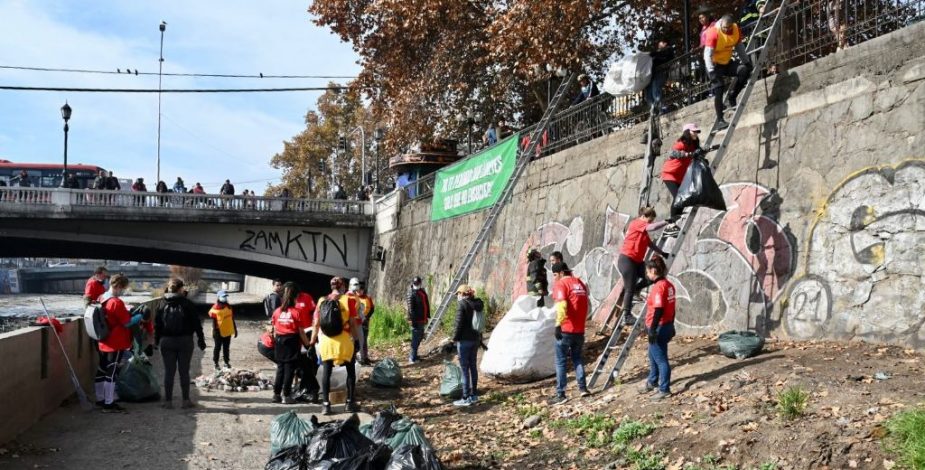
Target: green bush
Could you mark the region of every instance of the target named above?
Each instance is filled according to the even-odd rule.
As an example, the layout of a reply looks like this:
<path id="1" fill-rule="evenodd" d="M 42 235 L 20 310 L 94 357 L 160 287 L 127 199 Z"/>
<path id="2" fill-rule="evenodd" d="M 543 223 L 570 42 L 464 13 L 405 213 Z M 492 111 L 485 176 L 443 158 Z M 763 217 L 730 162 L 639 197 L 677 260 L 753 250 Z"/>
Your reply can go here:
<path id="1" fill-rule="evenodd" d="M 888 439 L 887 448 L 898 455 L 898 463 L 902 466 L 909 469 L 925 469 L 925 407 L 921 408 L 897 413 L 890 418 L 887 423 Z"/>
<path id="2" fill-rule="evenodd" d="M 391 345 L 399 344 L 403 341 L 410 338 L 410 325 L 407 319 L 404 307 L 398 306 L 380 304 L 376 306 L 375 311 L 370 321 L 368 342 L 370 346 Z"/>
<path id="3" fill-rule="evenodd" d="M 793 386 L 781 391 L 778 395 L 778 400 L 777 408 L 778 412 L 783 418 L 791 420 L 803 415 L 810 395 L 798 386 Z"/>

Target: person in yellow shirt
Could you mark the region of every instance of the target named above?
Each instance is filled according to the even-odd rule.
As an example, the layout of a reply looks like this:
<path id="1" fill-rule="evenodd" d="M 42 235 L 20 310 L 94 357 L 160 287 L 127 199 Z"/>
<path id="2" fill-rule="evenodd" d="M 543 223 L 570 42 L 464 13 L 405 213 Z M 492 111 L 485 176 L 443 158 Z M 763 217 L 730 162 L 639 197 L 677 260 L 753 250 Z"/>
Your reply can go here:
<path id="1" fill-rule="evenodd" d="M 357 278 L 351 278 L 349 286 L 349 295 L 355 302 L 356 315 L 361 325 L 361 329 L 358 331 L 360 337 L 358 354 L 359 358 L 359 363 L 365 365 L 370 365 L 370 361 L 368 353 L 368 341 L 370 320 L 374 312 L 375 307 L 373 300 L 366 292 L 366 286 L 364 281 L 361 281 Z"/>
<path id="2" fill-rule="evenodd" d="M 228 304 L 228 295 L 226 291 L 220 290 L 217 294 L 217 301 L 208 312 L 213 321 L 213 333 L 214 345 L 213 358 L 216 371 L 221 369 L 219 362 L 220 353 L 223 351 L 224 364 L 225 368 L 231 368 L 230 361 L 230 343 L 232 337 L 237 337 L 238 333 L 234 319 L 232 307 Z"/>
<path id="3" fill-rule="evenodd" d="M 359 410 L 356 401 L 355 393 L 356 383 L 356 348 L 360 323 L 356 316 L 355 300 L 345 295 L 346 287 L 343 279 L 336 277 L 330 281 L 332 292 L 318 302 L 315 312 L 310 345 L 319 344 L 319 353 L 321 357 L 323 372 L 321 387 L 323 404 L 322 414 L 331 415 L 331 409 L 329 397 L 331 376 L 334 367 L 343 365 L 347 373 L 346 387 L 347 399 L 345 406 L 345 412 L 355 412 Z M 331 302 L 336 302 L 340 317 L 339 328 L 335 328 L 336 334 L 327 335 L 324 331 L 329 331 L 331 326 L 325 318 Z"/>
<path id="4" fill-rule="evenodd" d="M 714 131 L 725 129 L 729 124 L 724 120 L 723 113 L 725 107 L 733 108 L 737 106 L 736 99 L 738 95 L 745 86 L 752 71 L 752 64 L 742 43 L 742 35 L 731 15 L 725 15 L 704 33 L 704 61 L 706 70 L 711 83 L 711 90 L 714 94 L 714 106 L 716 114 L 716 120 L 713 127 Z M 731 90 L 724 100 L 725 88 L 724 77 L 734 77 L 731 86 Z M 733 52 L 736 52 L 737 59 L 733 59 Z"/>

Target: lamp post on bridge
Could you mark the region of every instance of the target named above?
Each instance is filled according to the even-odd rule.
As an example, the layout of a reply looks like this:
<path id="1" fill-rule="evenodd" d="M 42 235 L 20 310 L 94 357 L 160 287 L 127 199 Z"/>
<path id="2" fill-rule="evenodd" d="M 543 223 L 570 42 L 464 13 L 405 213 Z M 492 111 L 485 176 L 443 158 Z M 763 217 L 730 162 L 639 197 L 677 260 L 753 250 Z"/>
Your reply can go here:
<path id="1" fill-rule="evenodd" d="M 375 188 L 375 192 L 379 193 L 381 189 L 380 186 L 380 148 L 384 139 L 385 135 L 385 129 L 379 127 L 375 129 L 376 152 L 376 165 Z"/>
<path id="2" fill-rule="evenodd" d="M 359 131 L 361 138 L 361 182 L 360 186 L 362 190 L 366 183 L 366 156 L 365 149 L 366 145 L 365 136 L 365 131 L 362 125 L 360 125 L 351 132 L 351 134 L 355 133 Z"/>
<path id="3" fill-rule="evenodd" d="M 68 157 L 67 159 L 68 137 L 69 127 L 68 122 L 72 113 L 72 109 L 67 102 L 61 107 L 61 114 L 64 121 L 64 140 L 63 163 L 63 167 L 61 187 L 67 187 L 67 182 L 68 176 L 67 167 Z"/>

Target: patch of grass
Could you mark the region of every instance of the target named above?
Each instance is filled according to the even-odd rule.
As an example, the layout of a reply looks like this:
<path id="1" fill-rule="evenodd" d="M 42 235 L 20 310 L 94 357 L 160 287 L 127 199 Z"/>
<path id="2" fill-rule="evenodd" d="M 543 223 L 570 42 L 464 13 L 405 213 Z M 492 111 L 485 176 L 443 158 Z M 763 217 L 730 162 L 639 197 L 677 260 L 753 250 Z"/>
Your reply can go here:
<path id="1" fill-rule="evenodd" d="M 887 433 L 887 449 L 897 455 L 898 459 L 897 463 L 905 468 L 914 469 L 920 469 L 925 468 L 925 407 L 896 413 L 886 422 Z"/>
<path id="2" fill-rule="evenodd" d="M 530 429 L 529 436 L 532 438 L 538 438 L 542 436 L 542 431 L 539 429 L 532 429 L 531 431 Z"/>
<path id="3" fill-rule="evenodd" d="M 758 470 L 777 470 L 777 464 L 772 462 L 765 462 L 758 467 Z"/>
<path id="4" fill-rule="evenodd" d="M 779 393 L 777 399 L 777 409 L 778 413 L 782 418 L 790 420 L 802 416 L 806 408 L 809 394 L 798 386 L 791 386 Z"/>
<path id="5" fill-rule="evenodd" d="M 386 345 L 396 345 L 410 338 L 410 325 L 406 317 L 404 307 L 392 305 L 377 304 L 373 315 L 370 321 L 369 337 L 368 342 L 371 347 Z"/>
<path id="6" fill-rule="evenodd" d="M 632 449 L 628 450 L 627 455 L 628 460 L 632 463 L 635 470 L 664 470 L 666 467 L 663 461 L 664 455 L 660 452 L 655 452 L 646 448 L 644 448 L 637 451 Z"/>
<path id="7" fill-rule="evenodd" d="M 551 425 L 568 430 L 573 435 L 584 437 L 588 446 L 593 448 L 605 446 L 611 444 L 613 436 L 613 432 L 616 427 L 616 420 L 608 415 L 598 414 L 586 414 L 577 417 L 554 421 Z"/>
<path id="8" fill-rule="evenodd" d="M 649 435 L 655 430 L 656 426 L 650 423 L 644 423 L 640 421 L 630 420 L 624 420 L 614 432 L 612 438 L 614 443 L 618 445 L 626 445 L 631 441 Z"/>
<path id="9" fill-rule="evenodd" d="M 538 415 L 544 417 L 548 416 L 548 412 L 547 408 L 541 405 L 536 404 L 532 403 L 525 403 L 516 405 L 515 411 L 520 417 L 526 418 L 531 416 Z"/>
<path id="10" fill-rule="evenodd" d="M 492 391 L 485 396 L 480 400 L 489 404 L 501 404 L 508 400 L 508 396 L 504 393 L 496 391 Z"/>

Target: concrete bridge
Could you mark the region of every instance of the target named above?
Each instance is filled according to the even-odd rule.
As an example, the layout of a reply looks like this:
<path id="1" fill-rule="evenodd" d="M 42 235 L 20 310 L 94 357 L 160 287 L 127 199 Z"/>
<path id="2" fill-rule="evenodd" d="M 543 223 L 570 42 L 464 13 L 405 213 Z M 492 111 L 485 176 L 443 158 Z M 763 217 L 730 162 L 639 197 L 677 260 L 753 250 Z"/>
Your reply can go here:
<path id="1" fill-rule="evenodd" d="M 25 293 L 82 292 L 86 281 L 93 273 L 96 265 L 32 268 L 19 269 L 18 273 L 21 291 Z M 170 278 L 171 274 L 169 266 L 144 264 L 130 265 L 106 264 L 108 270 L 112 273 L 122 273 L 129 277 L 133 282 L 163 282 Z M 243 286 L 245 275 L 207 269 L 202 271 L 201 279 L 207 283 L 222 282 L 238 283 L 239 286 Z"/>
<path id="2" fill-rule="evenodd" d="M 199 267 L 271 278 L 281 277 L 313 284 L 329 276 L 366 277 L 374 220 L 374 210 L 372 202 L 270 198 L 266 197 L 231 197 L 201 194 L 151 193 L 33 188 L 0 187 L 0 257 L 63 257 L 130 260 Z"/>

